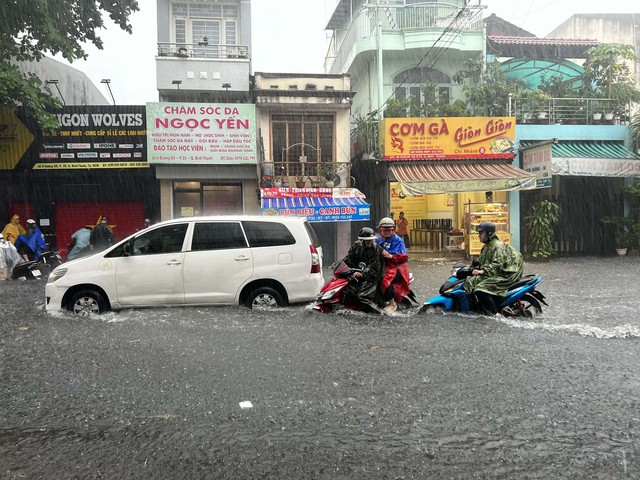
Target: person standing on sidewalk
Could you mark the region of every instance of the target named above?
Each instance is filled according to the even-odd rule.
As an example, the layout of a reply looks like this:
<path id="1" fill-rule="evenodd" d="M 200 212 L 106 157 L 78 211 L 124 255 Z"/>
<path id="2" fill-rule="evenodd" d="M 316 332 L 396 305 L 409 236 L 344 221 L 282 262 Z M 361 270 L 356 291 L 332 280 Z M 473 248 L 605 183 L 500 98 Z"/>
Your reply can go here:
<path id="1" fill-rule="evenodd" d="M 403 240 L 406 248 L 410 248 L 410 244 L 408 231 L 408 227 L 409 223 L 405 216 L 404 212 L 402 210 L 399 214 L 399 218 L 396 221 L 396 234 L 400 236 Z"/>

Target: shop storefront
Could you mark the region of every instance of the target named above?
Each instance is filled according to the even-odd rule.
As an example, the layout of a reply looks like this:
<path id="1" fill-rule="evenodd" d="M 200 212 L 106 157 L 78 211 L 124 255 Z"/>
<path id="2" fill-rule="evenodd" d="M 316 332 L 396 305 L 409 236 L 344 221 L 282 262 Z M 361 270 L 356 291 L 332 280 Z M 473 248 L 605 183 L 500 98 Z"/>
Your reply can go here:
<path id="1" fill-rule="evenodd" d="M 50 244 L 63 249 L 69 242 L 72 234 L 82 226 L 96 224 L 102 215 L 107 215 L 117 239 L 124 238 L 143 226 L 145 218 L 157 219 L 157 202 L 158 194 L 153 170 L 146 161 L 146 123 L 144 106 L 66 106 L 54 112 L 58 119 L 58 129 L 43 133 L 35 123 L 19 111 L 15 115 L 7 109 L 0 109 L 0 124 L 5 126 L 0 137 L 0 183 L 3 193 L 2 215 L 7 218 L 14 214 L 20 215 L 23 222 L 28 218 L 34 218 Z"/>
<path id="2" fill-rule="evenodd" d="M 510 242 L 511 227 L 509 191 L 536 188 L 535 175 L 512 165 L 514 154 L 515 118 L 464 117 L 460 118 L 412 118 L 384 120 L 384 158 L 389 162 L 390 208 L 395 218 L 402 212 L 409 222 L 410 250 L 446 253 L 460 252 L 469 255 L 477 255 L 482 247 L 474 230 L 483 220 L 496 223 L 498 236 L 505 242 Z"/>
<path id="3" fill-rule="evenodd" d="M 149 127 L 149 140 L 147 150 L 150 163 L 156 165 L 156 177 L 160 183 L 160 195 L 161 213 L 163 219 L 204 215 L 245 214 L 259 214 L 259 207 L 256 192 L 257 186 L 256 119 L 255 104 L 220 104 L 175 102 L 171 103 L 147 103 L 147 123 Z"/>
<path id="4" fill-rule="evenodd" d="M 519 155 L 522 160 L 523 168 L 537 175 L 540 189 L 523 193 L 522 203 L 531 205 L 542 200 L 551 200 L 559 205 L 562 217 L 555 229 L 555 249 L 558 254 L 575 256 L 610 255 L 615 252 L 615 233 L 611 226 L 601 221 L 604 217 L 625 215 L 624 186 L 631 184 L 640 176 L 640 157 L 625 147 L 624 141 L 562 140 L 538 141 L 528 140 L 526 132 L 519 142 Z M 523 232 L 525 252 L 528 241 L 527 232 Z"/>

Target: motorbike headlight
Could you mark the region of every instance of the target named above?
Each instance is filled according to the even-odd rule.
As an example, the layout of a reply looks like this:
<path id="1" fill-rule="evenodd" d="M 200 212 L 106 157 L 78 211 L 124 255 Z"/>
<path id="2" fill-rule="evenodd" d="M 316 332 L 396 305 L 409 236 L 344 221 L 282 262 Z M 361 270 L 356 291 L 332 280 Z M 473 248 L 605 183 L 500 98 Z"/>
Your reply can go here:
<path id="1" fill-rule="evenodd" d="M 332 289 L 325 292 L 318 298 L 321 300 L 328 300 L 332 298 L 336 292 L 337 291 L 343 287 L 339 287 Z"/>
<path id="2" fill-rule="evenodd" d="M 50 274 L 48 278 L 47 283 L 53 283 L 55 282 L 64 276 L 67 272 L 67 268 L 57 268 Z"/>

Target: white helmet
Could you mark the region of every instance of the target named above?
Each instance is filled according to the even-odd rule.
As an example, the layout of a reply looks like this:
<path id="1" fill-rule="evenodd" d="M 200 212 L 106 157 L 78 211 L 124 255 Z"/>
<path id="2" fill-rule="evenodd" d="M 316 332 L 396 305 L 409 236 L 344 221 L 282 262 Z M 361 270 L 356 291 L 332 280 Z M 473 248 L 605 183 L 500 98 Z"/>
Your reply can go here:
<path id="1" fill-rule="evenodd" d="M 385 217 L 380 220 L 380 221 L 378 225 L 378 228 L 395 228 L 395 223 L 393 219 L 389 217 Z"/>

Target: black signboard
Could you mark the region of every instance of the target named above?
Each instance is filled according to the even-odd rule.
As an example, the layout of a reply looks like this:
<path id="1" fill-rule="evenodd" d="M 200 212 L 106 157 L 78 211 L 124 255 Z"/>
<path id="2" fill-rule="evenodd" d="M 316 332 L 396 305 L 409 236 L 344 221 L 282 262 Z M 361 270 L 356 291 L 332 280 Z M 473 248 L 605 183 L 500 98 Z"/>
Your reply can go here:
<path id="1" fill-rule="evenodd" d="M 146 148 L 146 115 L 145 106 L 104 106 L 67 106 L 54 112 L 58 120 L 59 129 L 45 133 L 34 126 L 32 121 L 21 119 L 34 135 L 35 139 L 16 168 L 27 168 L 38 170 L 125 168 L 148 168 Z"/>

